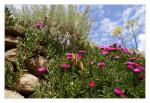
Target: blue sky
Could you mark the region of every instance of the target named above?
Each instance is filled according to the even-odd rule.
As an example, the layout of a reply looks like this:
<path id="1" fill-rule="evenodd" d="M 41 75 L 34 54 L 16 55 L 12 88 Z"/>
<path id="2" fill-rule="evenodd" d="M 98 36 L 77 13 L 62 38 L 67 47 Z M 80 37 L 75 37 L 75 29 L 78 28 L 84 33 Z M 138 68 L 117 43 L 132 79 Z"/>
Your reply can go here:
<path id="1" fill-rule="evenodd" d="M 90 17 L 92 20 L 92 27 L 89 34 L 88 39 L 89 37 L 90 42 L 94 43 L 97 45 L 108 45 L 115 42 L 117 43 L 121 43 L 121 42 L 118 38 L 114 37 L 112 37 L 112 32 L 117 25 L 124 27 L 125 26 L 125 22 L 130 19 L 136 19 L 138 23 L 137 27 L 136 28 L 136 34 L 138 42 L 138 47 L 140 50 L 141 51 L 145 51 L 145 18 L 146 20 L 145 13 L 145 5 L 92 5 L 91 11 L 90 13 Z M 135 47 L 134 40 L 129 35 L 128 31 L 126 29 L 123 34 L 124 37 L 126 42 L 127 47 L 132 48 L 130 47 Z M 80 10 L 84 9 L 84 6 L 80 6 Z M 131 38 L 126 38 L 129 37 Z"/>

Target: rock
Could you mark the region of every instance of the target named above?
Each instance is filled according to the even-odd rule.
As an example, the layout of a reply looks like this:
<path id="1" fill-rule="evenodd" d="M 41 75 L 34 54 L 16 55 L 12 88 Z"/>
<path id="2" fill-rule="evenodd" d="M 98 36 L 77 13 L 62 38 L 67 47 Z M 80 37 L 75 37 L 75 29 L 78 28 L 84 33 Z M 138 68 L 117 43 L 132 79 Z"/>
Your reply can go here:
<path id="1" fill-rule="evenodd" d="M 17 38 L 9 35 L 8 34 L 5 38 L 5 50 L 10 50 L 8 49 L 16 48 L 16 45 L 18 42 Z"/>
<path id="2" fill-rule="evenodd" d="M 15 98 L 20 99 L 23 98 L 21 99 L 25 98 L 17 92 L 15 91 L 9 90 L 5 90 L 5 98 Z"/>
<path id="3" fill-rule="evenodd" d="M 12 62 L 15 62 L 17 58 L 18 52 L 17 54 L 18 51 L 16 47 L 15 49 L 13 49 L 6 51 L 5 55 L 5 59 Z"/>
<path id="4" fill-rule="evenodd" d="M 33 93 L 34 92 L 34 88 L 40 84 L 38 78 L 35 76 L 31 74 L 27 73 L 23 75 L 22 75 L 17 82 L 16 86 L 16 90 L 20 92 L 20 93 L 25 95 L 28 94 Z"/>
<path id="5" fill-rule="evenodd" d="M 25 31 L 23 27 L 18 25 L 19 26 L 9 26 L 6 28 L 5 29 L 5 35 L 10 35 L 14 37 L 20 36 L 21 37 L 25 37 L 25 32 L 23 31 Z"/>
<path id="6" fill-rule="evenodd" d="M 39 75 L 38 70 L 39 67 L 44 66 L 44 65 L 47 61 L 44 57 L 40 56 L 36 56 L 38 57 L 31 58 L 26 64 L 27 69 L 31 74 L 39 76 L 37 75 Z"/>

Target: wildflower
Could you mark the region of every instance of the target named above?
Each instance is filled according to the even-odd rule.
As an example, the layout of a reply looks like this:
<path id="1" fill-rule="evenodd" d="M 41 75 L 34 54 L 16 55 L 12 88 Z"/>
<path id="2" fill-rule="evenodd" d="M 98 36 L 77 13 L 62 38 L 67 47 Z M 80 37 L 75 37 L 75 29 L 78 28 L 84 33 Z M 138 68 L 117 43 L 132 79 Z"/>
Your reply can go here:
<path id="1" fill-rule="evenodd" d="M 94 64 L 94 61 L 90 61 L 89 63 L 90 65 Z"/>
<path id="2" fill-rule="evenodd" d="M 136 59 L 134 58 L 129 58 L 130 61 L 134 61 Z"/>
<path id="3" fill-rule="evenodd" d="M 61 65 L 61 66 L 64 70 L 68 70 L 71 66 L 70 64 L 65 64 L 67 63 Z"/>
<path id="4" fill-rule="evenodd" d="M 107 64 L 104 62 L 99 62 L 98 65 L 98 66 L 102 68 Z"/>
<path id="5" fill-rule="evenodd" d="M 125 53 L 129 53 L 128 49 L 126 48 L 124 48 L 123 51 Z"/>
<path id="6" fill-rule="evenodd" d="M 134 69 L 134 66 L 130 65 L 128 65 L 127 68 L 132 69 Z"/>
<path id="7" fill-rule="evenodd" d="M 114 30 L 112 34 L 113 36 L 117 36 L 122 34 L 122 28 L 119 26 L 117 26 Z"/>
<path id="8" fill-rule="evenodd" d="M 115 51 L 117 49 L 113 47 L 107 47 L 107 50 L 110 51 Z"/>
<path id="9" fill-rule="evenodd" d="M 73 59 L 73 54 L 71 53 L 66 53 L 67 60 L 68 59 Z"/>
<path id="10" fill-rule="evenodd" d="M 144 80 L 145 76 L 142 74 L 138 75 L 138 76 L 140 80 Z"/>
<path id="11" fill-rule="evenodd" d="M 113 58 L 115 59 L 119 59 L 121 57 L 119 56 L 114 56 Z"/>
<path id="12" fill-rule="evenodd" d="M 40 28 L 41 30 L 44 26 L 43 22 L 39 22 L 41 21 L 38 22 L 35 24 L 35 28 L 40 30 Z"/>
<path id="13" fill-rule="evenodd" d="M 79 54 L 84 54 L 88 51 L 85 50 L 81 50 L 80 49 Z"/>
<path id="14" fill-rule="evenodd" d="M 81 54 L 77 54 L 77 57 L 79 60 L 84 58 L 83 57 Z"/>
<path id="15" fill-rule="evenodd" d="M 96 84 L 93 80 L 91 80 L 88 85 L 89 85 L 89 87 L 93 88 L 94 86 L 95 88 Z"/>
<path id="16" fill-rule="evenodd" d="M 144 71 L 144 67 L 138 67 L 134 69 L 133 68 L 133 72 L 137 73 L 142 72 Z"/>
<path id="17" fill-rule="evenodd" d="M 128 62 L 125 64 L 134 66 L 136 67 L 140 65 L 135 62 Z"/>
<path id="18" fill-rule="evenodd" d="M 48 70 L 48 69 L 44 67 L 39 67 L 38 69 L 38 73 L 40 74 L 44 74 L 49 71 Z"/>
<path id="19" fill-rule="evenodd" d="M 102 53 L 102 55 L 106 55 L 110 53 L 107 51 L 102 51 L 101 55 Z"/>
<path id="20" fill-rule="evenodd" d="M 125 95 L 122 90 L 121 88 L 115 88 L 114 91 L 114 93 L 120 96 L 121 97 L 125 97 Z"/>

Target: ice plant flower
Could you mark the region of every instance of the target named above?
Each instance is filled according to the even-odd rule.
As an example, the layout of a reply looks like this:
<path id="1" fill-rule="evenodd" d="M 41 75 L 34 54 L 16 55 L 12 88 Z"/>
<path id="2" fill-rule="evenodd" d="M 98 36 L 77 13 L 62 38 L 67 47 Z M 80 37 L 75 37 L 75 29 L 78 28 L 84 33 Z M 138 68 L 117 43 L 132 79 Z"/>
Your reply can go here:
<path id="1" fill-rule="evenodd" d="M 101 55 L 102 53 L 102 55 L 106 55 L 110 53 L 107 51 L 102 51 Z"/>
<path id="2" fill-rule="evenodd" d="M 65 63 L 60 66 L 65 70 L 68 70 L 71 66 L 72 65 L 68 64 Z"/>
<path id="3" fill-rule="evenodd" d="M 85 50 L 81 50 L 80 49 L 79 54 L 84 54 L 88 51 Z"/>
<path id="4" fill-rule="evenodd" d="M 129 53 L 128 49 L 126 48 L 124 48 L 123 51 L 125 53 Z"/>
<path id="5" fill-rule="evenodd" d="M 102 68 L 107 64 L 104 62 L 99 62 L 98 65 L 98 66 Z"/>
<path id="6" fill-rule="evenodd" d="M 134 69 L 134 66 L 130 65 L 128 65 L 127 68 L 132 69 Z"/>
<path id="7" fill-rule="evenodd" d="M 93 80 L 91 80 L 88 85 L 89 85 L 89 87 L 93 88 L 94 86 L 95 88 L 96 84 Z"/>
<path id="8" fill-rule="evenodd" d="M 77 54 L 77 58 L 80 60 L 84 58 L 83 57 L 81 54 Z"/>
<path id="9" fill-rule="evenodd" d="M 133 68 L 133 72 L 137 73 L 142 72 L 144 71 L 144 67 L 138 67 L 134 69 Z"/>
<path id="10" fill-rule="evenodd" d="M 43 75 L 44 74 L 48 72 L 48 69 L 44 67 L 39 67 L 38 69 L 38 73 Z"/>
<path id="11" fill-rule="evenodd" d="M 121 57 L 119 56 L 114 56 L 113 58 L 115 59 L 119 59 Z"/>
<path id="12" fill-rule="evenodd" d="M 129 58 L 129 61 L 134 61 L 136 59 L 134 58 Z"/>
<path id="13" fill-rule="evenodd" d="M 40 21 L 35 24 L 35 28 L 40 30 L 40 28 L 41 30 L 44 26 L 43 22 Z"/>
<path id="14" fill-rule="evenodd" d="M 89 63 L 90 65 L 94 64 L 94 61 L 90 61 Z"/>
<path id="15" fill-rule="evenodd" d="M 125 97 L 125 95 L 122 90 L 121 88 L 115 88 L 114 91 L 114 93 L 121 97 Z"/>
<path id="16" fill-rule="evenodd" d="M 71 53 L 66 53 L 66 55 L 67 59 L 71 59 L 69 60 L 73 59 L 73 54 Z"/>

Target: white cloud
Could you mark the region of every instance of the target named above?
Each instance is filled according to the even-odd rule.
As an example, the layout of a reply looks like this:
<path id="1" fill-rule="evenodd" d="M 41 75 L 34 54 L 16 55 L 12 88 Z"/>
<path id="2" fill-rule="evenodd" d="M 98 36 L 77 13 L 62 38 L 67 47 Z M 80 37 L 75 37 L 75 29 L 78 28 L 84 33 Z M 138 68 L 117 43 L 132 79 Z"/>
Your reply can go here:
<path id="1" fill-rule="evenodd" d="M 140 34 L 138 37 L 139 42 L 138 43 L 138 50 L 146 52 L 145 51 L 145 34 Z"/>
<path id="2" fill-rule="evenodd" d="M 126 22 L 129 18 L 132 13 L 133 9 L 131 8 L 126 8 L 128 9 L 124 10 L 122 17 L 123 22 Z"/>
<path id="3" fill-rule="evenodd" d="M 107 18 L 103 19 L 100 23 L 101 27 L 100 25 L 100 31 L 105 33 L 109 33 L 108 34 L 112 32 L 114 29 L 116 25 L 116 22 L 114 22 Z"/>

